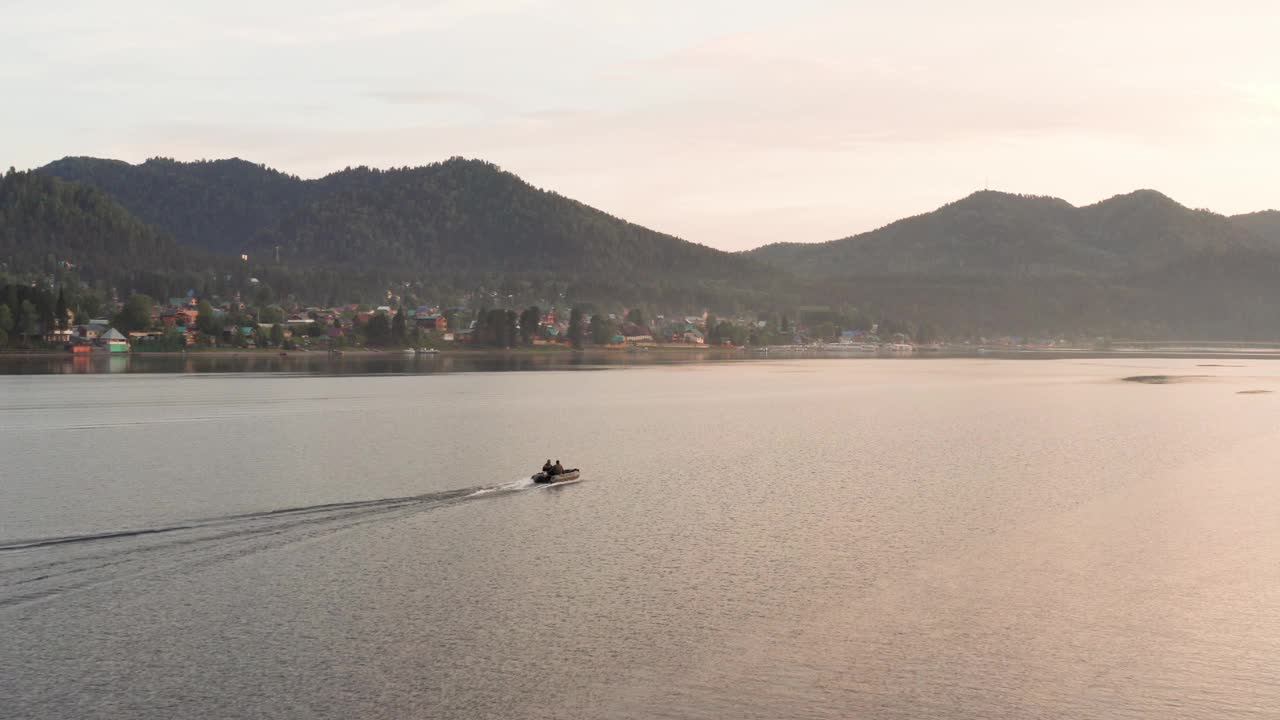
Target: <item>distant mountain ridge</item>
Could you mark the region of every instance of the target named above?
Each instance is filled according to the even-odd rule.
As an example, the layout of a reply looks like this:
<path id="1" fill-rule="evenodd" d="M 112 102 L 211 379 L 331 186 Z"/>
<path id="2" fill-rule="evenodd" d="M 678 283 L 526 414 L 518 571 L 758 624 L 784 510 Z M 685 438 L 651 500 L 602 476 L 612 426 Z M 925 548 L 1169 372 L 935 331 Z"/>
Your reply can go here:
<path id="1" fill-rule="evenodd" d="M 1248 230 L 1258 237 L 1267 240 L 1280 247 L 1280 211 L 1274 210 L 1266 210 L 1257 212 L 1231 216 L 1230 220 L 1237 226 Z"/>
<path id="2" fill-rule="evenodd" d="M 140 221 L 103 192 L 93 187 L 67 182 L 35 171 L 7 173 L 0 177 L 0 255 L 9 269 L 39 268 L 49 270 L 50 256 L 57 262 L 74 261 L 74 269 L 87 279 L 113 279 L 145 273 L 181 273 L 208 266 L 212 259 L 201 251 L 178 244 L 169 236 Z M 122 267 L 120 258 L 137 258 L 132 267 Z"/>
<path id="3" fill-rule="evenodd" d="M 856 275 L 1035 276 L 1066 275 L 1104 276 L 1152 269 L 1179 260 L 1186 254 L 1228 248 L 1280 249 L 1280 233 L 1269 232 L 1267 220 L 1242 220 L 1184 207 L 1157 191 L 1140 190 L 1079 208 L 1057 198 L 982 191 L 928 213 L 900 220 L 873 231 L 825 243 L 809 244 L 783 243 L 764 246 L 746 253 L 752 257 L 798 273 L 826 276 Z"/>
<path id="4" fill-rule="evenodd" d="M 44 166 L 40 171 L 66 180 L 98 188 L 143 221 L 170 234 L 181 242 L 217 253 L 239 254 L 249 247 L 252 239 L 264 228 L 278 221 L 281 216 L 304 207 L 316 194 L 308 183 L 296 177 L 236 158 L 208 161 L 180 162 L 165 158 L 153 158 L 136 165 L 122 161 L 84 157 L 67 157 Z"/>
<path id="5" fill-rule="evenodd" d="M 487 162 L 457 158 L 420 167 L 387 169 L 351 168 L 308 181 L 239 159 L 192 162 L 154 159 L 138 164 L 82 157 L 59 159 L 41 172 L 98 188 L 141 219 L 187 245 L 216 254 L 274 261 L 278 251 L 281 267 L 360 271 L 393 281 L 427 277 L 465 287 L 496 276 L 553 279 L 573 285 L 583 296 L 641 299 L 651 295 L 691 303 L 761 299 L 765 293 L 786 293 L 786 279 L 756 260 L 689 242 L 633 224 L 552 192 L 541 190 Z"/>
<path id="6" fill-rule="evenodd" d="M 727 253 L 644 228 L 525 182 L 487 162 L 457 158 L 419 168 L 349 169 L 308 181 L 239 159 L 189 163 L 157 158 L 137 165 L 93 158 L 65 158 L 40 171 L 67 180 L 39 186 L 49 201 L 25 200 L 25 226 L 6 219 L 0 231 L 37 242 L 8 241 L 8 270 L 47 269 L 54 259 L 91 257 L 100 278 L 150 273 L 150 287 L 234 292 L 258 278 L 278 294 L 325 301 L 384 294 L 394 287 L 427 297 L 481 287 L 534 297 L 660 305 L 675 310 L 785 310 L 802 306 L 854 307 L 861 315 L 929 322 L 963 335 L 1103 332 L 1132 337 L 1280 337 L 1280 212 L 1268 211 L 1230 217 L 1188 208 L 1153 190 L 1139 190 L 1078 208 L 1058 198 L 983 191 L 866 233 L 815 245 L 779 243 L 740 253 Z M 77 197 L 94 198 L 91 226 L 102 232 L 62 232 L 77 223 Z"/>
<path id="7" fill-rule="evenodd" d="M 750 256 L 810 280 L 820 294 L 893 315 L 929 317 L 943 325 L 979 335 L 998 330 L 1026 334 L 1103 328 L 1126 337 L 1280 337 L 1280 212 L 1232 217 L 1184 207 L 1157 191 L 1139 190 L 1078 208 L 1058 198 L 982 191 L 929 212 L 843 239 L 811 245 L 772 244 L 747 252 Z"/>

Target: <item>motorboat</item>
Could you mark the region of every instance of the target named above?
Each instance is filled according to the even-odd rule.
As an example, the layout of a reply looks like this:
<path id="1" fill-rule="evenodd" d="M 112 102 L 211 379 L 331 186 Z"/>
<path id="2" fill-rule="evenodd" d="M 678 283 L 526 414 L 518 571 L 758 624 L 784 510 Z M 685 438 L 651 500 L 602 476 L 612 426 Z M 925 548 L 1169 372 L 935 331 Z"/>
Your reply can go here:
<path id="1" fill-rule="evenodd" d="M 532 476 L 533 483 L 542 484 L 553 484 L 574 481 L 580 479 L 580 470 L 575 468 L 573 469 L 567 469 L 563 472 L 559 474 L 553 475 L 546 473 L 540 472 Z"/>

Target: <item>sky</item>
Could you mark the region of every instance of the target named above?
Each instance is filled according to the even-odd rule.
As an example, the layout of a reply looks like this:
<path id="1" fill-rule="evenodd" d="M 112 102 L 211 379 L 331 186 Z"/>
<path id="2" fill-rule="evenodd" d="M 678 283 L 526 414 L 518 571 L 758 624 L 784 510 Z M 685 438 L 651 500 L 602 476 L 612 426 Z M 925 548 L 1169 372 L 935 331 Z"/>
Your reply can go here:
<path id="1" fill-rule="evenodd" d="M 1155 188 L 1184 204 L 1230 214 L 1280 207 L 1280 2 L 955 0 L 645 0 L 430 0 L 422 2 L 67 0 L 0 0 L 0 165 L 29 169 L 72 154 L 140 161 L 157 155 L 185 160 L 240 157 L 310 178 L 352 166 L 405 167 L 461 156 L 487 159 L 531 182 L 645 226 L 716 247 L 737 251 L 775 241 L 816 242 L 853 235 L 985 189 L 1057 196 L 1082 205 L 1139 188 Z"/>

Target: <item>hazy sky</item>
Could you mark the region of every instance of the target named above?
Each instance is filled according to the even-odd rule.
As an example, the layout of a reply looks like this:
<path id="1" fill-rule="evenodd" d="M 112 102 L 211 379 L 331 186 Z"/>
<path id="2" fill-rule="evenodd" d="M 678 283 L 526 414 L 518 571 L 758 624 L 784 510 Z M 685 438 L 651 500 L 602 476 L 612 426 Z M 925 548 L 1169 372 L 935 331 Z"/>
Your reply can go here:
<path id="1" fill-rule="evenodd" d="M 774 241 L 818 241 L 841 237 L 935 207 L 981 188 L 1058 195 L 1080 205 L 1140 187 L 1156 187 L 1187 205 L 1234 213 L 1280 206 L 1280 2 L 955 0 L 707 0 L 437 0 L 418 3 L 301 1 L 0 0 L 0 163 L 25 169 L 69 154 L 139 160 L 158 155 L 187 159 L 239 156 L 310 178 L 350 165 L 415 165 L 459 155 L 488 159 L 540 185 L 650 227 L 722 248 L 739 249 Z"/>

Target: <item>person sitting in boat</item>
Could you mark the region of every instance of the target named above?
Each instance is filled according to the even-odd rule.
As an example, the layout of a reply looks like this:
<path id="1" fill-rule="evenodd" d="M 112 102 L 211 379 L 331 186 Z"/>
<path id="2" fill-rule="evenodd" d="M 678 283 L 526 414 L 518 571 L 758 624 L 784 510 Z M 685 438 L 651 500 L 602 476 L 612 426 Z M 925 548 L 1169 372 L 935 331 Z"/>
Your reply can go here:
<path id="1" fill-rule="evenodd" d="M 549 459 L 547 459 L 544 464 L 542 468 L 542 473 L 550 475 L 554 467 Z"/>
<path id="2" fill-rule="evenodd" d="M 565 471 L 562 465 L 559 460 L 556 460 L 551 472 L 552 475 L 562 475 Z"/>

